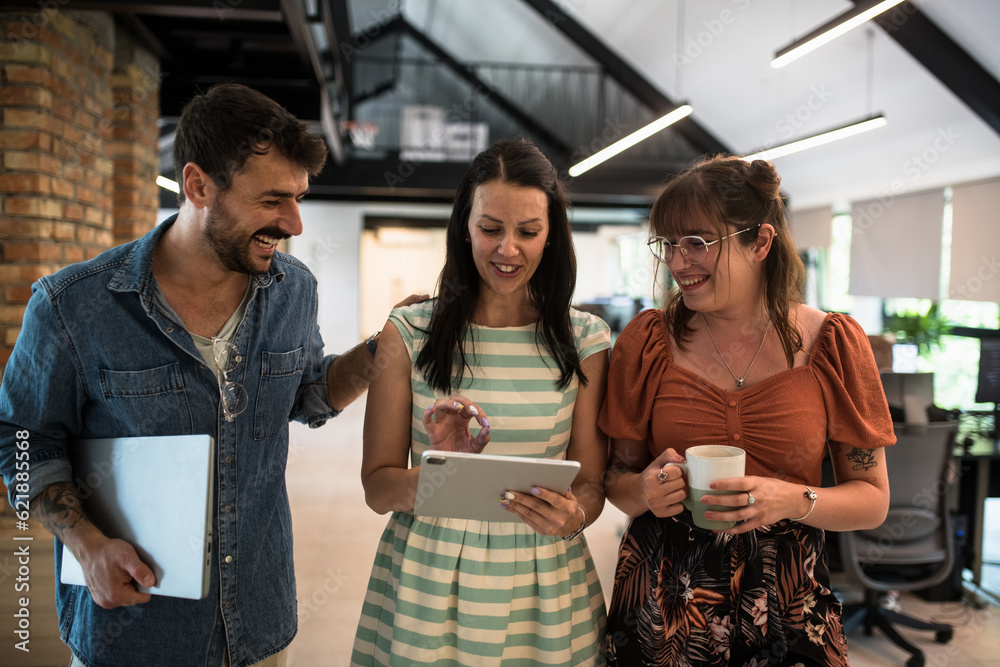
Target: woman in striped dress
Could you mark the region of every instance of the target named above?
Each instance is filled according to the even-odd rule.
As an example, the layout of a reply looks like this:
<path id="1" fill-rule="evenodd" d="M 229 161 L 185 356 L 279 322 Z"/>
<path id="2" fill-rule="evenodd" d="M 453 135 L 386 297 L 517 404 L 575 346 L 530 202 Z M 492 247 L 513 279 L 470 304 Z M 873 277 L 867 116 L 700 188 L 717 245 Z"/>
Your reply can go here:
<path id="1" fill-rule="evenodd" d="M 499 142 L 475 158 L 459 188 L 448 228 L 446 260 L 436 300 L 394 310 L 380 340 L 375 364 L 383 370 L 370 386 L 365 422 L 362 479 L 368 504 L 378 513 L 392 513 L 378 548 L 352 654 L 352 665 L 603 665 L 600 653 L 605 624 L 604 597 L 582 531 L 603 509 L 607 439 L 596 426 L 608 366 L 609 330 L 601 319 L 569 308 L 575 284 L 575 259 L 563 190 L 553 166 L 532 143 L 520 139 Z M 430 518 L 414 513 L 420 454 L 428 448 L 478 452 L 575 460 L 582 466 L 571 489 L 533 489 L 531 494 L 510 493 L 496 500 L 514 514 L 515 522 Z M 478 423 L 479 434 L 472 436 L 470 419 Z"/>

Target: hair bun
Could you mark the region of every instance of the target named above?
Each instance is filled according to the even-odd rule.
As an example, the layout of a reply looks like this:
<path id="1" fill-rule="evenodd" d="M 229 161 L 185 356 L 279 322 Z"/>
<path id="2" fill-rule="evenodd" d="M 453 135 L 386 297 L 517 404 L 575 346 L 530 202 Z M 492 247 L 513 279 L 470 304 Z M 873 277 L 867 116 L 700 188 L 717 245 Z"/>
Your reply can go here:
<path id="1" fill-rule="evenodd" d="M 780 199 L 780 185 L 781 179 L 774 166 L 771 162 L 764 160 L 757 159 L 752 161 L 749 165 L 747 171 L 747 181 L 753 187 L 766 199 Z"/>

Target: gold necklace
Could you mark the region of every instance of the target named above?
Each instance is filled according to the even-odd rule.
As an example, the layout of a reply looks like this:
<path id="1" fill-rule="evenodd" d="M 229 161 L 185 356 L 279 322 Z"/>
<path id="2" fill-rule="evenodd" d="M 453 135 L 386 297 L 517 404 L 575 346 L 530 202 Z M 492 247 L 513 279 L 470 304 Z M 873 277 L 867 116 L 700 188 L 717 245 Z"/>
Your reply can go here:
<path id="1" fill-rule="evenodd" d="M 771 321 L 768 320 L 763 337 L 757 351 L 743 375 L 741 377 L 737 377 L 725 358 L 715 339 L 707 320 L 703 313 L 701 315 L 714 346 L 723 362 L 735 381 L 738 388 L 742 388 L 745 380 L 761 351 L 770 328 Z"/>

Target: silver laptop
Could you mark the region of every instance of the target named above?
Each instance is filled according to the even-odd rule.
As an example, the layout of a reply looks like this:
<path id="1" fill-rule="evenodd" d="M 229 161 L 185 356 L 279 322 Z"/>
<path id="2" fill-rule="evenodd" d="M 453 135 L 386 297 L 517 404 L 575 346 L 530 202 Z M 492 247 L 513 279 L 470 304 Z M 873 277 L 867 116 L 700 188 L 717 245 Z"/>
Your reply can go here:
<path id="1" fill-rule="evenodd" d="M 215 478 L 214 439 L 207 435 L 190 435 L 80 440 L 70 444 L 74 479 L 87 517 L 108 536 L 123 539 L 131 544 L 156 577 L 156 584 L 149 588 L 136 585 L 138 590 L 153 594 L 192 599 L 205 598 L 209 589 L 212 540 L 212 507 Z M 60 581 L 65 584 L 86 585 L 80 564 L 64 545 Z"/>

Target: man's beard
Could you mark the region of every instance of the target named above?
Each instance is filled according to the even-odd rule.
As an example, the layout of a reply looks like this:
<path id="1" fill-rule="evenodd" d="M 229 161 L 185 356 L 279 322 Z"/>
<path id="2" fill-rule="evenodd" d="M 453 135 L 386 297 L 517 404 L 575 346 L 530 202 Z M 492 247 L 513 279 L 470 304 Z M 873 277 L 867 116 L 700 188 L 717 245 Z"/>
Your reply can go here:
<path id="1" fill-rule="evenodd" d="M 251 252 L 251 246 L 254 242 L 251 234 L 244 235 L 238 231 L 236 221 L 224 203 L 219 202 L 217 206 L 209 211 L 206 218 L 203 235 L 225 268 L 230 271 L 253 275 L 265 274 L 271 265 L 271 258 L 266 259 L 267 265 L 262 270 L 257 268 Z M 255 233 L 279 239 L 287 238 L 288 234 L 276 228 L 270 227 L 255 231 Z"/>

